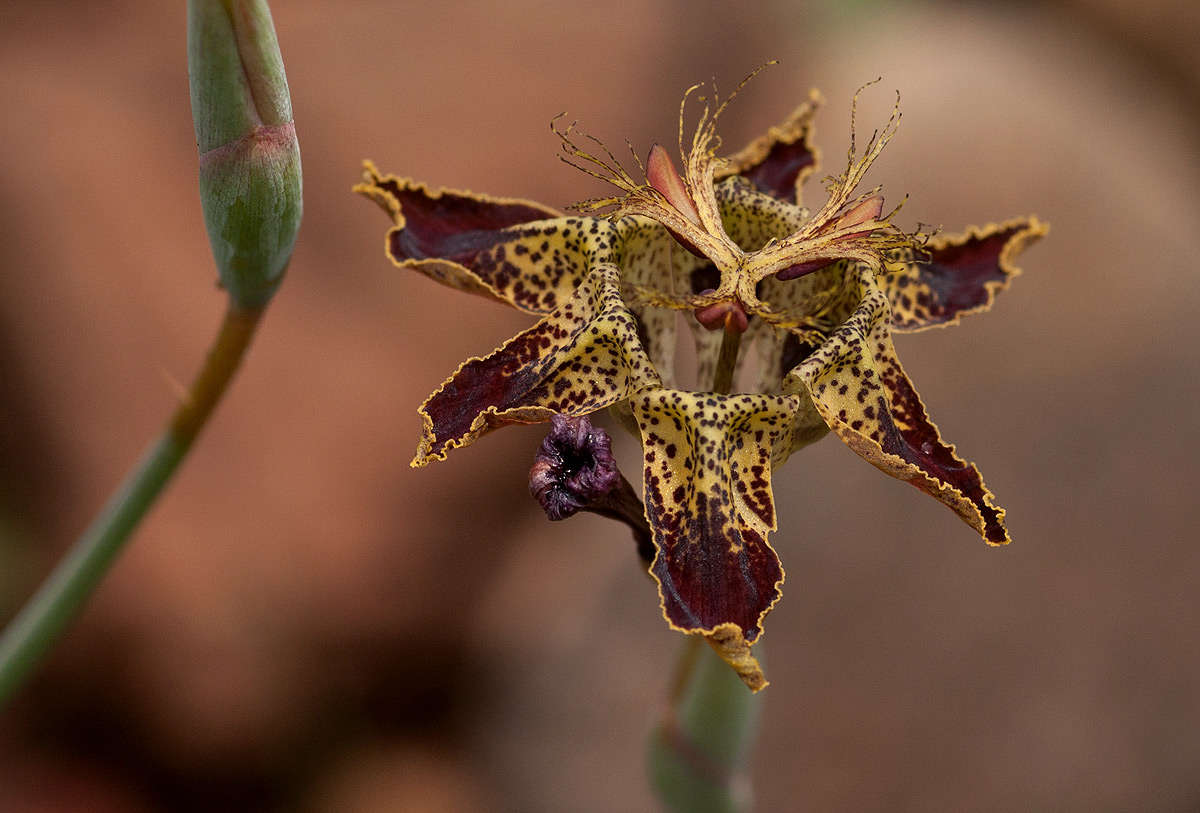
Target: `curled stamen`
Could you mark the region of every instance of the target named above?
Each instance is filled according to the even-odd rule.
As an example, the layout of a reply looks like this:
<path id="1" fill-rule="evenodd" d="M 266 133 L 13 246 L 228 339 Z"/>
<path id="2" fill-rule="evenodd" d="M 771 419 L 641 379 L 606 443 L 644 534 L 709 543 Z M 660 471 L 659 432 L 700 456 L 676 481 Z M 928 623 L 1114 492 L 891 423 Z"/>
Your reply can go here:
<path id="1" fill-rule="evenodd" d="M 882 213 L 884 198 L 877 193 L 873 193 L 852 205 L 842 214 L 821 227 L 817 234 L 823 236 L 831 232 L 838 233 L 828 241 L 833 248 L 841 241 L 846 241 L 872 233 L 877 226 L 859 230 L 846 232 L 845 229 L 868 224 L 879 224 Z M 782 281 L 794 279 L 824 268 L 836 261 L 837 257 L 819 257 L 794 264 L 776 273 L 776 278 Z"/>
<path id="2" fill-rule="evenodd" d="M 851 143 L 844 172 L 827 180 L 829 198 L 803 227 L 783 240 L 763 246 L 754 262 L 756 280 L 772 274 L 781 280 L 794 279 L 824 268 L 837 260 L 843 259 L 866 263 L 878 269 L 886 266 L 888 252 L 906 249 L 917 250 L 922 241 L 920 233 L 908 234 L 889 222 L 899 207 L 884 215 L 884 200 L 879 187 L 854 197 L 854 191 L 870 167 L 896 132 L 900 120 L 899 95 L 886 126 L 872 134 L 861 156 L 857 152 L 856 127 L 858 94 L 872 82 L 857 91 L 851 107 Z"/>
<path id="3" fill-rule="evenodd" d="M 686 91 L 680 105 L 679 142 L 682 171 L 677 170 L 666 150 L 658 144 L 651 149 L 644 168 L 646 183 L 637 183 L 602 143 L 589 137 L 602 151 L 599 157 L 581 148 L 573 139 L 574 123 L 566 127 L 558 126 L 561 115 L 552 121 L 551 127 L 562 143 L 562 160 L 587 174 L 616 186 L 623 195 L 587 200 L 570 207 L 584 213 L 597 214 L 604 210 L 613 219 L 631 215 L 646 217 L 658 222 L 689 252 L 727 268 L 737 266 L 743 253 L 724 230 L 719 207 L 714 194 L 714 171 L 720 160 L 715 153 L 721 142 L 715 130 L 717 120 L 743 86 L 773 61 L 750 73 L 727 98 L 722 99 L 713 83 L 711 95 L 696 95 L 702 106 L 688 149 L 684 148 L 684 125 L 688 101 L 701 86 L 696 84 Z M 634 153 L 634 161 L 642 168 L 641 162 Z"/>

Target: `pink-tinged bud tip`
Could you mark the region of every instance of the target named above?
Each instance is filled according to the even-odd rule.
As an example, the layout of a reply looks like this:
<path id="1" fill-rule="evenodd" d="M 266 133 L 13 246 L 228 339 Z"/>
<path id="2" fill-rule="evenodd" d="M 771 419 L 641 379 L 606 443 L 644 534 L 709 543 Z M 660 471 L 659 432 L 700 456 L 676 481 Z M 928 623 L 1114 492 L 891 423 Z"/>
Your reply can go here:
<path id="1" fill-rule="evenodd" d="M 692 222 L 700 226 L 701 222 L 697 207 L 687 190 L 685 182 L 676 170 L 668 153 L 661 145 L 655 144 L 651 149 L 647 159 L 646 170 L 647 180 L 651 187 L 661 193 L 671 205 Z"/>
<path id="2" fill-rule="evenodd" d="M 838 218 L 832 225 L 832 229 L 839 230 L 843 228 L 867 223 L 878 220 L 883 210 L 884 200 L 881 195 L 871 195 L 852 207 Z M 849 237 L 864 233 L 865 232 L 856 232 L 845 236 Z"/>

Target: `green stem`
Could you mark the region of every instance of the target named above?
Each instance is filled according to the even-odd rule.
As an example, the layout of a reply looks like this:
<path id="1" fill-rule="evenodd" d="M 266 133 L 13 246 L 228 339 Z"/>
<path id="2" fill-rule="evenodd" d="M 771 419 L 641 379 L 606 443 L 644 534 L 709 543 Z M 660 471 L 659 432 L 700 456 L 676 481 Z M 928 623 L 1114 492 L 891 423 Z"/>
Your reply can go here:
<path id="1" fill-rule="evenodd" d="M 135 529 L 165 487 L 220 400 L 250 344 L 263 312 L 262 308 L 246 308 L 231 304 L 207 360 L 184 401 L 180 404 L 162 436 L 153 444 L 95 519 L 0 637 L 0 708 L 6 703 L 73 619 L 96 588 Z"/>
<path id="2" fill-rule="evenodd" d="M 734 375 L 740 347 L 741 333 L 728 327 L 724 331 L 714 372 L 714 378 L 711 392 L 721 394 L 728 394 L 732 389 Z"/>
<path id="3" fill-rule="evenodd" d="M 702 635 L 689 636 L 681 655 L 670 705 L 650 738 L 649 771 L 652 783 L 665 809 L 682 813 L 735 813 L 748 809 L 750 801 L 750 787 L 744 773 L 746 759 L 755 735 L 761 706 L 760 699 L 748 690 L 737 675 L 704 641 Z"/>

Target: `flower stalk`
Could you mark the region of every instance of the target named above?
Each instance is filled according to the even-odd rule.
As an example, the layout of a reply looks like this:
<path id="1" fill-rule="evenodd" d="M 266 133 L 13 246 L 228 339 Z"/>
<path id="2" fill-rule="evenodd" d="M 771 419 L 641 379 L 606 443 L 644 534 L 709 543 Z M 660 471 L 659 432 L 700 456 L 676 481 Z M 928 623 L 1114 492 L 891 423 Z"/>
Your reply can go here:
<path id="1" fill-rule="evenodd" d="M 249 347 L 264 309 L 245 309 L 235 305 L 229 308 L 205 365 L 159 439 L 150 448 L 72 548 L 0 637 L 0 708 L 5 704 L 68 626 L 101 581 L 131 535 L 162 492 L 214 410 Z"/>
<path id="2" fill-rule="evenodd" d="M 734 376 L 736 369 L 742 334 L 745 329 L 740 330 L 734 325 L 727 321 L 723 334 L 717 358 L 711 392 L 726 394 L 732 391 Z"/>
<path id="3" fill-rule="evenodd" d="M 201 371 L 159 437 L 32 598 L 0 635 L 0 707 L 11 697 L 77 615 L 182 462 L 229 385 L 251 343 L 267 305 L 281 281 L 293 250 L 302 211 L 300 163 L 288 88 L 270 14 L 266 0 L 188 0 L 188 57 L 192 107 L 199 158 L 200 196 L 219 279 L 229 298 L 227 313 Z"/>
<path id="4" fill-rule="evenodd" d="M 762 706 L 760 697 L 750 692 L 720 657 L 703 643 L 702 636 L 692 635 L 686 639 L 679 661 L 670 704 L 650 737 L 648 751 L 648 771 L 652 785 L 665 809 L 682 813 L 736 813 L 750 808 L 752 799 L 751 787 L 745 769 L 751 747 L 757 732 Z"/>

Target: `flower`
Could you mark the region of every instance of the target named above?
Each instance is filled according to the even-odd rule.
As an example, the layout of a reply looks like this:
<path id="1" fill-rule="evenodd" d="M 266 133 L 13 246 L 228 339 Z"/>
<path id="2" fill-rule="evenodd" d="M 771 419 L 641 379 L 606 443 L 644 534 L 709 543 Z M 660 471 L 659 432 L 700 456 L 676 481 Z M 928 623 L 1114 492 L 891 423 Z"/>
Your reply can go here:
<path id="1" fill-rule="evenodd" d="M 392 262 L 460 290 L 502 302 L 538 318 L 538 322 L 483 358 L 466 360 L 419 409 L 425 426 L 413 466 L 423 466 L 503 425 L 545 422 L 560 414 L 579 417 L 608 408 L 642 440 L 645 511 L 656 551 L 649 570 L 658 584 L 662 611 L 672 629 L 704 636 L 754 691 L 767 684 L 749 646 L 761 635 L 763 619 L 778 599 L 785 572 L 767 536 L 777 528 L 770 478 L 791 453 L 832 431 L 866 461 L 944 502 L 993 546 L 1009 542 L 1003 514 L 976 469 L 943 440 L 896 356 L 890 334 L 947 325 L 987 308 L 1018 272 L 1012 258 L 1048 228 L 1031 216 L 948 236 L 904 233 L 884 213 L 881 189 L 855 190 L 898 126 L 899 110 L 859 155 L 853 141 L 844 173 L 827 180 L 828 199 L 814 212 L 801 205 L 801 185 L 817 167 L 818 153 L 810 144 L 813 117 L 822 100 L 816 91 L 780 125 L 729 158 L 718 158 L 717 120 L 732 98 L 706 97 L 690 145 L 683 145 L 685 111 L 695 86 L 681 103 L 679 148 L 684 174 L 678 174 L 665 148 L 654 146 L 644 165 L 634 156 L 646 182 L 636 181 L 602 144 L 600 158 L 577 145 L 572 127 L 552 126 L 562 142 L 564 161 L 617 187 L 621 195 L 576 204 L 579 215 L 565 216 L 537 203 L 444 189 L 381 173 L 368 161 L 357 191 L 376 201 L 393 220 L 385 245 Z M 673 370 L 677 312 L 684 311 L 697 346 L 699 388 L 685 389 Z M 761 371 L 752 385 L 731 389 L 739 343 L 755 347 Z"/>

